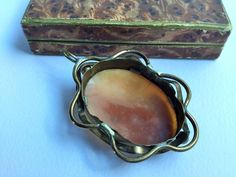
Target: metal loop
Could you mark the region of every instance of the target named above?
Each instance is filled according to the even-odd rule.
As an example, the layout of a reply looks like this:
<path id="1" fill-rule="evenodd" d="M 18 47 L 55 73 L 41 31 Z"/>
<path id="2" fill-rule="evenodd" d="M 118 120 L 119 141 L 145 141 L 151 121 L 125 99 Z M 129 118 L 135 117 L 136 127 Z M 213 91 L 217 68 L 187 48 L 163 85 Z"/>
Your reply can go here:
<path id="1" fill-rule="evenodd" d="M 80 92 L 81 88 L 80 90 L 80 84 L 77 85 L 77 90 L 76 94 L 71 103 L 69 113 L 71 120 L 74 124 L 80 127 L 85 128 L 98 128 L 99 126 L 99 124 L 90 124 L 92 123 L 87 124 L 83 123 L 79 121 L 78 122 L 77 115 L 76 113 L 75 115 L 75 111 L 76 103 L 80 95 L 81 91 Z"/>
<path id="2" fill-rule="evenodd" d="M 85 67 L 85 63 L 90 61 L 99 61 L 102 59 L 100 58 L 88 58 L 80 60 L 74 55 L 69 52 L 65 53 L 66 54 L 64 55 L 69 57 L 66 58 L 71 59 L 71 58 L 75 60 L 71 60 L 76 62 L 73 71 L 73 77 L 76 83 L 77 87 L 77 91 L 72 101 L 70 106 L 70 110 L 69 112 L 72 122 L 76 125 L 83 128 L 98 128 L 99 126 L 99 124 L 90 124 L 92 123 L 87 124 L 80 122 L 77 118 L 77 113 L 75 116 L 76 104 L 76 103 L 81 93 L 81 80 L 80 75 L 81 67 L 82 69 L 84 65 Z M 93 62 L 91 63 L 93 64 L 96 64 Z M 88 64 L 92 64 L 90 63 L 88 63 Z"/>
<path id="3" fill-rule="evenodd" d="M 135 157 L 129 156 L 128 156 L 118 149 L 117 144 L 116 146 L 116 142 L 114 138 L 111 139 L 112 145 L 112 147 L 115 152 L 117 155 L 119 157 L 124 160 L 128 162 L 134 162 L 132 163 L 143 161 L 149 158 L 154 154 L 159 151 L 164 149 L 164 146 L 157 146 L 145 153 Z"/>
<path id="4" fill-rule="evenodd" d="M 188 112 L 186 112 L 186 116 L 192 125 L 194 132 L 194 134 L 192 140 L 187 144 L 183 146 L 175 146 L 168 144 L 160 144 L 155 146 L 150 150 L 144 154 L 134 157 L 128 156 L 120 150 L 118 148 L 116 144 L 116 141 L 114 137 L 115 136 L 108 132 L 110 131 L 105 131 L 110 139 L 112 147 L 116 154 L 122 159 L 128 162 L 139 162 L 145 160 L 155 154 L 161 151 L 162 150 L 171 150 L 181 152 L 186 151 L 190 149 L 197 143 L 199 136 L 199 129 L 197 124 L 195 120 L 192 115 Z"/>
<path id="5" fill-rule="evenodd" d="M 132 157 L 125 154 L 120 150 L 118 148 L 116 143 L 114 131 L 108 126 L 105 124 L 100 124 L 103 126 L 100 126 L 104 133 L 108 134 L 107 135 L 110 139 L 110 143 L 114 151 L 117 155 L 119 157 L 124 160 L 128 162 L 139 162 L 144 160 L 150 157 L 158 151 L 162 149 L 164 148 L 160 146 L 157 146 L 153 149 L 150 150 L 144 154 L 138 155 L 140 156 Z"/>
<path id="6" fill-rule="evenodd" d="M 83 67 L 83 65 L 87 62 L 89 62 L 94 64 L 96 63 L 91 61 L 96 61 L 98 62 L 102 60 L 101 58 L 84 58 L 86 59 L 77 60 L 77 62 L 75 64 L 73 71 L 73 77 L 76 83 L 79 84 L 80 84 L 81 80 L 81 78 L 77 76 L 80 75 L 81 67 Z"/>
<path id="7" fill-rule="evenodd" d="M 183 99 L 182 90 L 180 85 L 179 82 L 178 82 L 174 80 L 165 79 L 165 81 L 169 82 L 171 84 L 175 87 L 177 95 L 176 95 L 178 99 L 181 103 L 183 103 Z"/>
<path id="8" fill-rule="evenodd" d="M 181 84 L 184 88 L 186 92 L 186 97 L 184 103 L 185 108 L 187 108 L 188 105 L 191 99 L 192 93 L 191 95 L 191 91 L 189 87 L 183 80 L 178 77 L 174 75 L 162 73 L 160 73 L 159 76 L 165 78 L 174 80 Z"/>
<path id="9" fill-rule="evenodd" d="M 79 58 L 70 52 L 69 51 L 65 51 L 64 54 L 64 56 L 72 62 L 75 63 L 79 60 Z"/>
<path id="10" fill-rule="evenodd" d="M 125 50 L 123 51 L 122 51 L 116 54 L 109 58 L 110 59 L 118 59 L 116 58 L 120 57 L 124 55 L 124 56 L 131 55 L 129 56 L 134 56 L 138 57 L 137 59 L 141 61 L 139 57 L 141 57 L 144 61 L 147 66 L 151 67 L 150 61 L 145 55 L 138 51 L 134 50 Z"/>
<path id="11" fill-rule="evenodd" d="M 166 149 L 180 152 L 186 151 L 190 149 L 197 143 L 199 136 L 199 129 L 197 124 L 193 116 L 188 112 L 186 112 L 186 116 L 190 122 L 193 128 L 194 134 L 192 140 L 187 144 L 183 146 L 178 146 L 178 147 L 171 145 L 166 145 Z"/>

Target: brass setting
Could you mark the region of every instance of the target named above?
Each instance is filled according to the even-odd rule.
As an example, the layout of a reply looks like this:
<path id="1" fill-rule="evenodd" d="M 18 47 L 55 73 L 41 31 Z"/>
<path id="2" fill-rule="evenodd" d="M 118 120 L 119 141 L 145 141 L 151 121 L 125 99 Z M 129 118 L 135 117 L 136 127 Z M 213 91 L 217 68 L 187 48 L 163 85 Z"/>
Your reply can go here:
<path id="1" fill-rule="evenodd" d="M 196 144 L 199 136 L 199 131 L 198 126 L 193 116 L 186 110 L 191 98 L 191 92 L 189 86 L 181 79 L 173 75 L 169 74 L 158 73 L 152 69 L 149 59 L 143 54 L 137 51 L 131 50 L 125 50 L 127 51 L 122 51 L 110 57 L 105 58 L 93 56 L 82 59 L 80 59 L 68 51 L 64 53 L 66 58 L 75 63 L 73 71 L 73 77 L 76 84 L 76 93 L 71 103 L 69 112 L 72 122 L 76 125 L 83 128 L 88 128 L 96 135 L 105 142 L 110 145 L 118 157 L 128 162 L 137 162 L 142 161 L 152 156 L 152 155 L 162 153 L 171 150 L 180 152 L 189 150 L 191 148 Z M 120 136 L 117 132 L 94 116 L 90 115 L 86 107 L 86 101 L 84 95 L 84 90 L 87 83 L 92 76 L 98 72 L 107 69 L 120 69 L 133 70 L 138 72 L 151 81 L 159 86 L 168 96 L 174 106 L 177 117 L 178 128 L 175 136 L 162 143 L 151 145 L 140 145 L 134 144 Z M 192 127 L 193 133 L 191 140 L 188 140 L 190 135 L 189 122 Z M 184 99 L 182 92 L 183 88 L 187 96 Z"/>

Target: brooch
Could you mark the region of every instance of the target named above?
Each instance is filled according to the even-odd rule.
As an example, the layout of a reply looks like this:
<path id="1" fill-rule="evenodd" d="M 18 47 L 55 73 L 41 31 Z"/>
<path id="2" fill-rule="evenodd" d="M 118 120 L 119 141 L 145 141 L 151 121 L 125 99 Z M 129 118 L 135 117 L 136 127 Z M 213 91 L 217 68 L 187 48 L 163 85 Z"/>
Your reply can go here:
<path id="1" fill-rule="evenodd" d="M 138 51 L 132 50 L 125 50 L 106 58 L 93 56 L 81 59 L 69 52 L 64 53 L 66 58 L 75 63 L 73 71 L 73 77 L 76 84 L 76 93 L 71 103 L 69 111 L 70 117 L 73 123 L 80 127 L 89 129 L 102 140 L 111 146 L 117 156 L 128 162 L 137 162 L 145 160 L 155 154 L 163 153 L 170 150 L 180 152 L 188 150 L 196 144 L 199 136 L 199 130 L 196 122 L 193 116 L 188 112 L 187 107 L 191 98 L 191 92 L 189 86 L 181 79 L 173 75 L 156 72 L 151 66 L 149 59 L 143 54 Z M 189 141 L 190 130 L 193 130 L 193 135 Z M 193 129 L 188 129 L 190 124 Z M 185 93 L 183 98 L 183 89 Z"/>

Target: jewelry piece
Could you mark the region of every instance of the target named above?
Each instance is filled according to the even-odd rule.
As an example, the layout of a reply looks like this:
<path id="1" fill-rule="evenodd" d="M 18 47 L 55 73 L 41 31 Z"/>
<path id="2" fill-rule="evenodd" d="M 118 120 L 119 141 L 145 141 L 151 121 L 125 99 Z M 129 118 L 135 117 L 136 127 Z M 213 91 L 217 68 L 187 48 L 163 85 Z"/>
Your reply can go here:
<path id="1" fill-rule="evenodd" d="M 69 52 L 64 53 L 69 60 L 75 63 L 73 71 L 73 77 L 76 84 L 76 93 L 74 98 L 71 103 L 69 112 L 72 122 L 79 127 L 90 129 L 97 136 L 112 147 L 115 153 L 122 159 L 129 162 L 137 162 L 145 160 L 154 154 L 162 153 L 171 150 L 180 152 L 188 150 L 196 144 L 199 136 L 199 130 L 196 122 L 192 115 L 186 110 L 191 98 L 191 90 L 183 80 L 173 75 L 160 73 L 153 70 L 147 57 L 143 54 L 137 51 L 131 50 L 125 50 L 107 58 L 93 56 L 81 59 Z M 190 132 L 189 123 L 192 125 L 193 133 L 192 139 L 188 141 Z M 186 97 L 184 100 L 182 94 L 182 88 L 186 93 Z"/>

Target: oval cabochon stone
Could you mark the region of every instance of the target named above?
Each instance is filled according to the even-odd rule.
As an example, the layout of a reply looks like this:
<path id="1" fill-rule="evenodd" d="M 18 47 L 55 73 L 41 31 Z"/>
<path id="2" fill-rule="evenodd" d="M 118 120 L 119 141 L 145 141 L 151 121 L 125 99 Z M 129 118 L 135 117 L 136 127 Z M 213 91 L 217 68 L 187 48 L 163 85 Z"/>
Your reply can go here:
<path id="1" fill-rule="evenodd" d="M 170 101 L 165 93 L 156 85 L 143 76 L 128 70 L 120 69 L 107 69 L 109 70 L 104 70 L 97 73 L 89 80 L 85 88 L 86 105 L 88 110 L 91 115 L 95 116 L 115 130 L 124 138 L 135 144 L 148 145 L 157 144 L 163 142 L 172 137 L 175 136 L 177 129 L 177 120 L 175 111 Z"/>

